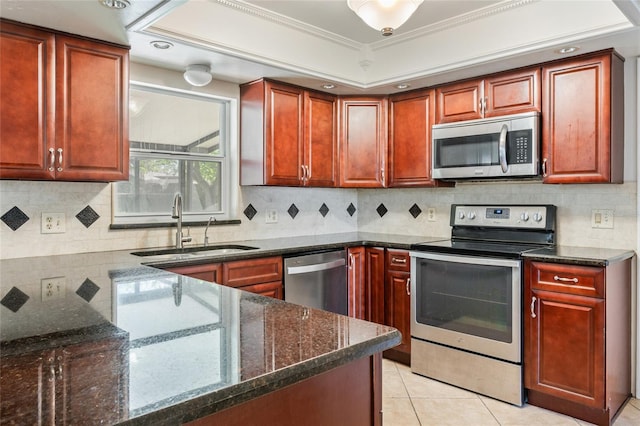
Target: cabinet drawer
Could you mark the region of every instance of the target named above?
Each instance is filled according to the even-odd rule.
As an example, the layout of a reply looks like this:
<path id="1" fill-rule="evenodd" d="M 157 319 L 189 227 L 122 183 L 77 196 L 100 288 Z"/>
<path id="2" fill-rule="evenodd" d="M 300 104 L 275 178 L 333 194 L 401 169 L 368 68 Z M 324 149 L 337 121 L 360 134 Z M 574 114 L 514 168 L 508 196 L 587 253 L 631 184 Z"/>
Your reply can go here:
<path id="1" fill-rule="evenodd" d="M 386 264 L 387 270 L 397 271 L 410 272 L 410 257 L 408 251 L 387 249 L 386 254 Z"/>
<path id="2" fill-rule="evenodd" d="M 605 269 L 600 267 L 595 267 L 536 262 L 528 262 L 529 266 L 528 278 L 531 280 L 531 288 L 536 289 L 580 295 L 603 298 L 605 297 Z"/>
<path id="3" fill-rule="evenodd" d="M 240 290 L 246 291 L 264 296 L 282 300 L 283 298 L 283 285 L 282 281 L 275 281 L 277 282 L 264 283 L 245 286 L 237 287 Z"/>
<path id="4" fill-rule="evenodd" d="M 222 279 L 222 284 L 234 287 L 277 281 L 281 281 L 283 276 L 282 269 L 282 257 L 275 257 L 227 262 L 223 264 Z"/>
<path id="5" fill-rule="evenodd" d="M 167 270 L 179 274 L 211 282 L 218 283 L 221 277 L 222 266 L 219 262 L 215 264 L 195 265 L 168 268 Z"/>

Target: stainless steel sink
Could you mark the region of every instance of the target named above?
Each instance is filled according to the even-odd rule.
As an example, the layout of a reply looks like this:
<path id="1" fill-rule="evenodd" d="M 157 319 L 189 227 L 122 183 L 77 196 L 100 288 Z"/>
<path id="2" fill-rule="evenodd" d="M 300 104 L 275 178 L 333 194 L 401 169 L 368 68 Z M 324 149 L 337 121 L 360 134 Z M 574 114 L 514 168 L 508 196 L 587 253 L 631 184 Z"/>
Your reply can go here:
<path id="1" fill-rule="evenodd" d="M 229 244 L 227 245 L 195 246 L 180 248 L 155 249 L 132 252 L 133 255 L 144 257 L 152 257 L 155 259 L 186 259 L 207 256 L 217 255 L 238 253 L 246 251 L 259 249 L 256 247 L 241 245 Z"/>

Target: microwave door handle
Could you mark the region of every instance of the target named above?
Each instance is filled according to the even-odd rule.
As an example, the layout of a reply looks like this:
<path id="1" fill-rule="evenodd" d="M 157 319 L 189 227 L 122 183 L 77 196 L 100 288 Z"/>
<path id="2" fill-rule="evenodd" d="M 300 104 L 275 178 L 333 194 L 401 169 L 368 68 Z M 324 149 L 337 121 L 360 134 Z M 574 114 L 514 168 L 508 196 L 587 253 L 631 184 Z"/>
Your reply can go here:
<path id="1" fill-rule="evenodd" d="M 508 129 L 507 125 L 503 124 L 500 134 L 499 143 L 499 160 L 501 168 L 503 173 L 507 173 L 508 168 L 506 152 L 506 141 Z"/>

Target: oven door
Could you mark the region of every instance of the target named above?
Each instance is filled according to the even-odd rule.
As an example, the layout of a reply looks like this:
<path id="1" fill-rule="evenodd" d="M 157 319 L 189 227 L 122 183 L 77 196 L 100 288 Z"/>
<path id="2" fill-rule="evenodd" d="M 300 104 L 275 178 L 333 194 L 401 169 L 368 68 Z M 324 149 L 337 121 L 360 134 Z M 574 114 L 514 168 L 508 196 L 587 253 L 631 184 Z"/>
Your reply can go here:
<path id="1" fill-rule="evenodd" d="M 412 337 L 516 363 L 521 363 L 521 282 L 522 260 L 457 255 L 426 252 L 411 252 L 411 333 Z"/>

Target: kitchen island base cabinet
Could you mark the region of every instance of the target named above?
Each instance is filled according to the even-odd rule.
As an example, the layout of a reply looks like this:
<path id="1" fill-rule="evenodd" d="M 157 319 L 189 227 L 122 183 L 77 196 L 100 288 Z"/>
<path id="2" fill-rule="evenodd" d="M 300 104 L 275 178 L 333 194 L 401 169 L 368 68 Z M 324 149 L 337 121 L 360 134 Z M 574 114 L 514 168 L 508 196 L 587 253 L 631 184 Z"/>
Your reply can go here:
<path id="1" fill-rule="evenodd" d="M 525 261 L 525 327 L 525 387 L 528 392 L 528 403 L 600 425 L 610 425 L 614 417 L 631 394 L 631 261 L 629 259 L 604 266 L 589 266 L 531 261 Z"/>
<path id="2" fill-rule="evenodd" d="M 239 404 L 203 418 L 187 423 L 188 426 L 210 426 L 217 425 L 234 426 L 261 425 L 296 426 L 300 425 L 311 426 L 341 425 L 360 426 L 382 426 L 382 393 L 381 354 L 376 354 L 368 357 L 360 359 L 265 395 Z"/>

